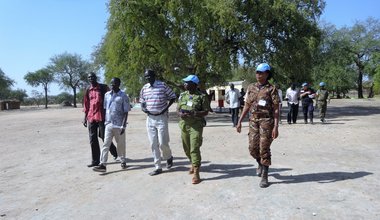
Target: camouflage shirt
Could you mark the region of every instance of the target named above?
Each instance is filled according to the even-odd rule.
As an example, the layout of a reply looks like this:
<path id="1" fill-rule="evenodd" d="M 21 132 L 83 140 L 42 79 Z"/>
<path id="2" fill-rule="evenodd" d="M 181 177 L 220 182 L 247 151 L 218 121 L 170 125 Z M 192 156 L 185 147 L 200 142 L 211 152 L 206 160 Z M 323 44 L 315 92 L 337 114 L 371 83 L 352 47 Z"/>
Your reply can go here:
<path id="1" fill-rule="evenodd" d="M 247 96 L 245 101 L 246 103 L 250 108 L 250 112 L 253 113 L 266 114 L 272 117 L 275 109 L 275 105 L 279 105 L 280 100 L 277 89 L 272 85 L 268 83 L 264 85 L 260 85 L 259 83 L 254 83 L 256 84 L 250 84 L 247 89 Z"/>

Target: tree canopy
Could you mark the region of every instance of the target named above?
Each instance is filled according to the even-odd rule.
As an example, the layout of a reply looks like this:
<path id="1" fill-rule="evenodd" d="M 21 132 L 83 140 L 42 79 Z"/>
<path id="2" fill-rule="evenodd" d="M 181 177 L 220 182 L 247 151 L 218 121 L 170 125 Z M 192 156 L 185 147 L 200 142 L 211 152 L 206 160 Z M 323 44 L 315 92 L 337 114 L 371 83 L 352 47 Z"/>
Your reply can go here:
<path id="1" fill-rule="evenodd" d="M 54 76 L 52 70 L 47 68 L 43 68 L 34 72 L 28 72 L 24 77 L 25 81 L 30 85 L 34 87 L 41 85 L 43 86 L 45 97 L 45 108 L 48 108 L 48 87 L 50 83 L 54 81 Z"/>
<path id="2" fill-rule="evenodd" d="M 93 66 L 87 61 L 82 59 L 80 55 L 76 54 L 72 54 L 65 52 L 65 53 L 58 55 L 53 56 L 51 59 L 51 64 L 49 67 L 56 76 L 56 81 L 60 84 L 62 88 L 66 88 L 72 89 L 73 93 L 73 106 L 77 108 L 76 101 L 77 89 L 81 87 L 82 83 L 87 80 L 87 74 L 92 70 Z"/>
<path id="3" fill-rule="evenodd" d="M 300 81 L 310 78 L 313 51 L 318 47 L 321 35 L 316 22 L 324 7 L 324 1 L 292 0 L 231 1 L 217 0 L 180 1 L 174 0 L 160 1 L 142 0 L 136 1 L 110 0 L 109 7 L 110 15 L 107 28 L 107 33 L 96 53 L 98 62 L 102 63 L 105 69 L 107 77 L 119 76 L 130 89 L 129 93 L 136 94 L 142 83 L 142 73 L 145 68 L 152 68 L 168 83 L 174 85 L 191 72 L 197 74 L 200 78 L 202 85 L 212 85 L 222 83 L 231 76 L 231 69 L 241 66 L 249 68 L 263 61 L 269 62 L 276 70 L 278 78 L 290 82 L 296 80 Z"/>

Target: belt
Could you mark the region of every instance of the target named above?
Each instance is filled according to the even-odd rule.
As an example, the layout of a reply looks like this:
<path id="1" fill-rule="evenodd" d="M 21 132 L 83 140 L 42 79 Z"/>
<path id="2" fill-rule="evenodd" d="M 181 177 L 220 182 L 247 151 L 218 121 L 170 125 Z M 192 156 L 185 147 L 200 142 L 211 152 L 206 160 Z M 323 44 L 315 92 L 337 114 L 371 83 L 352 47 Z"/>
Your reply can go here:
<path id="1" fill-rule="evenodd" d="M 265 113 L 252 113 L 252 119 L 268 118 L 272 118 L 271 117 L 269 114 Z"/>

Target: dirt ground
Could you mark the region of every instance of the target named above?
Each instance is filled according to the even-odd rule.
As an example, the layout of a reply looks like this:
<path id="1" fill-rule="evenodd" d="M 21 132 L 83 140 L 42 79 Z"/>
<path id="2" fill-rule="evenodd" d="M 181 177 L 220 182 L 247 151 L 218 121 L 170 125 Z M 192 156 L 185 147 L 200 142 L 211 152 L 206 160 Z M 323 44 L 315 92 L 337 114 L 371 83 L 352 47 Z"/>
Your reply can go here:
<path id="1" fill-rule="evenodd" d="M 327 123 L 303 124 L 300 112 L 298 124 L 287 125 L 285 118 L 287 107 L 283 107 L 283 122 L 279 128 L 280 136 L 272 143 L 272 164 L 269 179 L 271 185 L 265 189 L 259 188 L 259 178 L 254 175 L 256 165 L 248 153 L 247 122 L 243 123 L 243 131 L 239 134 L 233 129 L 228 113 L 212 113 L 207 118 L 208 124 L 204 131 L 204 142 L 201 149 L 203 162 L 201 172 L 202 182 L 198 185 L 191 185 L 191 176 L 187 174 L 189 163 L 182 150 L 178 120 L 172 108 L 170 126 L 171 147 L 175 158 L 173 168 L 157 176 L 150 177 L 147 173 L 153 170 L 153 161 L 149 147 L 145 127 L 145 116 L 138 108 L 134 108 L 130 114 L 127 132 L 127 146 L 128 168 L 124 171 L 110 156 L 106 174 L 101 174 L 94 172 L 86 166 L 90 161 L 90 149 L 87 129 L 82 126 L 81 122 L 83 115 L 81 108 L 67 108 L 53 107 L 46 110 L 41 108 L 14 110 L 0 112 L 1 137 L 0 142 L 0 219 L 293 219 L 380 219 L 380 150 L 380 99 L 370 100 L 332 100 L 328 108 Z"/>

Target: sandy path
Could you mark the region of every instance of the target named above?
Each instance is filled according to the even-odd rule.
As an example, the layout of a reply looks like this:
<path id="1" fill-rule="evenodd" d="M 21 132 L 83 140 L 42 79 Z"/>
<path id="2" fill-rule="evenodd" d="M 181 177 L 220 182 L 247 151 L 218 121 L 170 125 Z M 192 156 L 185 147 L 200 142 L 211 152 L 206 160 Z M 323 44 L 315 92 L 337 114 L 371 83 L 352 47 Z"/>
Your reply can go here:
<path id="1" fill-rule="evenodd" d="M 188 162 L 183 153 L 177 119 L 172 112 L 170 123 L 171 146 L 175 159 L 175 166 L 161 175 L 151 177 L 146 174 L 153 169 L 151 153 L 148 148 L 145 127 L 145 117 L 138 108 L 131 111 L 127 133 L 127 144 L 128 170 L 121 170 L 118 163 L 109 164 L 106 175 L 101 175 L 86 167 L 90 160 L 90 150 L 87 131 L 81 124 L 83 115 L 80 108 L 55 108 L 28 111 L 24 110 L 6 111 L 0 112 L 1 137 L 0 142 L 0 219 L 199 219 L 380 219 L 380 166 L 378 161 L 380 157 L 380 100 L 333 100 L 328 110 L 328 124 L 303 125 L 299 116 L 299 124 L 291 125 L 284 123 L 280 126 L 280 137 L 272 144 L 273 165 L 270 169 L 270 188 L 262 189 L 258 187 L 259 178 L 252 175 L 256 166 L 247 149 L 247 123 L 245 123 L 241 134 L 236 133 L 227 114 L 210 114 L 204 133 L 204 143 L 202 147 L 203 166 L 201 171 L 202 183 L 195 186 L 191 184 L 191 176 L 187 174 Z"/>

